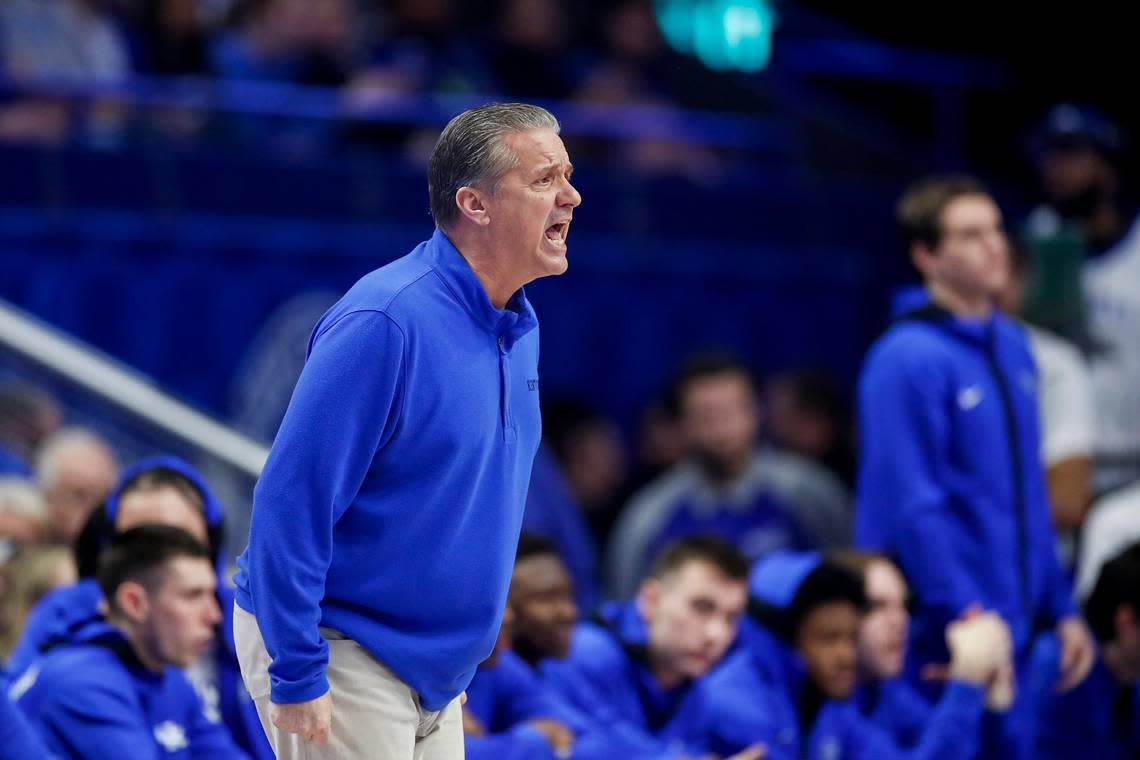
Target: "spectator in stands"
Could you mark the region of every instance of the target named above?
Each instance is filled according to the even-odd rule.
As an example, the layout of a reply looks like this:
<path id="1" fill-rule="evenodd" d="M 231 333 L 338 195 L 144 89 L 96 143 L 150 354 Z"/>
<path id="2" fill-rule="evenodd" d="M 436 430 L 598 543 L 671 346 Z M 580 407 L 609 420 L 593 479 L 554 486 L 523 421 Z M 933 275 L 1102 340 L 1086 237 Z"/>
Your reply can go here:
<path id="1" fill-rule="evenodd" d="M 29 546 L 21 549 L 5 563 L 0 574 L 0 658 L 7 660 L 21 634 L 30 611 L 41 598 L 53 589 L 70 586 L 78 580 L 74 560 L 67 548 L 60 546 Z"/>
<path id="2" fill-rule="evenodd" d="M 48 593 L 33 610 L 7 666 L 13 675 L 20 676 L 41 652 L 58 642 L 71 642 L 89 621 L 99 618 L 103 595 L 94 577 L 100 554 L 113 535 L 147 523 L 178 527 L 209 547 L 217 575 L 216 592 L 223 617 L 217 636 L 188 673 L 210 720 L 223 722 L 236 742 L 253 757 L 267 760 L 273 757 L 252 702 L 242 682 L 232 632 L 233 589 L 224 582 L 228 569 L 223 547 L 223 509 L 203 477 L 187 463 L 170 455 L 145 458 L 125 470 L 101 509 L 92 516 L 76 544 L 76 562 L 81 580 L 75 585 Z"/>
<path id="3" fill-rule="evenodd" d="M 712 531 L 735 543 L 751 560 L 779 548 L 831 548 L 848 543 L 850 518 L 847 495 L 839 480 L 824 469 L 797 456 L 768 447 L 757 447 L 760 408 L 750 370 L 733 358 L 711 355 L 694 357 L 683 367 L 675 384 L 682 429 L 689 453 L 688 458 L 635 495 L 620 517 L 609 548 L 608 565 L 612 594 L 626 598 L 637 584 L 649 559 L 674 537 Z"/>
<path id="4" fill-rule="evenodd" d="M 195 0 L 148 0 L 147 2 L 133 3 L 125 10 L 137 69 L 142 73 L 158 75 L 200 76 L 208 73 L 207 49 L 209 32 L 214 31 L 207 25 L 210 19 L 205 18 L 212 9 Z M 218 23 L 222 19 L 211 19 Z"/>
<path id="5" fill-rule="evenodd" d="M 44 391 L 30 384 L 9 381 L 0 384 L 0 476 L 13 475 L 29 478 L 33 476 L 31 465 L 35 452 L 44 441 L 58 430 L 61 424 L 62 414 L 57 401 Z"/>
<path id="6" fill-rule="evenodd" d="M 899 747 L 889 732 L 865 717 L 852 697 L 858 680 L 858 643 L 861 618 L 866 605 L 861 577 L 840 565 L 817 555 L 779 552 L 759 561 L 749 578 L 749 621 L 742 626 L 741 646 L 698 687 L 699 711 L 693 722 L 711 751 L 725 753 L 756 743 L 764 745 L 769 760 L 844 758 L 874 760 L 897 758 L 970 758 L 976 750 L 986 690 L 1010 657 L 1009 631 L 996 615 L 986 614 L 953 624 L 946 635 L 950 646 L 949 687 L 922 727 L 922 735 L 910 750 Z"/>
<path id="7" fill-rule="evenodd" d="M 1064 694 L 1050 696 L 1045 705 L 1036 747 L 1036 757 L 1048 759 L 1091 758 L 1113 760 L 1140 757 L 1140 544 L 1134 544 L 1104 565 L 1094 589 L 1085 604 L 1085 613 L 1100 644 L 1100 656 L 1089 678 L 1074 690 Z M 1054 671 L 1058 654 L 1054 646 L 1039 653 L 1041 667 L 1048 673 Z"/>
<path id="8" fill-rule="evenodd" d="M 346 83 L 353 64 L 353 35 L 356 29 L 355 9 L 349 0 L 247 0 L 239 5 L 235 28 L 214 38 L 209 51 L 210 65 L 215 74 L 223 79 L 289 82 L 300 84 L 336 86 Z"/>
<path id="9" fill-rule="evenodd" d="M 90 515 L 109 493 L 117 479 L 119 467 L 116 456 L 107 442 L 92 431 L 81 428 L 68 428 L 60 431 L 44 442 L 36 457 L 36 478 L 45 498 L 52 539 L 67 544 L 74 542 Z"/>
<path id="10" fill-rule="evenodd" d="M 1059 688 L 1070 689 L 1085 677 L 1094 660 L 1094 644 L 1071 599 L 1071 588 L 1058 562 L 1040 458 L 1036 372 L 1023 329 L 994 311 L 993 300 L 1006 283 L 1009 267 L 1000 211 L 982 184 L 968 177 L 934 177 L 915 184 L 899 200 L 898 217 L 912 262 L 923 276 L 930 304 L 904 316 L 869 350 L 858 391 L 861 451 L 856 520 L 856 544 L 891 555 L 910 580 L 918 598 L 914 651 L 916 664 L 946 661 L 945 628 L 976 604 L 998 613 L 1012 629 L 1018 678 L 1029 677 L 1028 654 L 1042 627 L 1056 632 L 1062 648 Z M 1006 739 L 1022 753 L 1029 754 L 1033 732 L 1032 698 L 1023 680 L 1017 690 L 1022 696 L 1004 722 Z"/>
<path id="11" fill-rule="evenodd" d="M 849 407 L 845 392 L 830 375 L 821 371 L 806 369 L 782 371 L 768 380 L 765 386 L 764 411 L 766 437 L 776 446 L 822 465 L 832 471 L 849 487 L 853 487 L 855 460 L 851 442 L 851 429 Z"/>
<path id="12" fill-rule="evenodd" d="M 683 741 L 694 706 L 694 685 L 717 664 L 734 640 L 746 600 L 747 562 L 735 548 L 716 537 L 685 537 L 667 547 L 642 583 L 635 601 L 605 605 L 595 620 L 580 623 L 574 631 L 568 658 L 544 660 L 541 670 L 545 682 L 574 708 L 587 716 L 592 731 L 605 736 L 610 746 L 610 757 L 667 758 L 703 755 L 703 747 Z"/>
<path id="13" fill-rule="evenodd" d="M 495 80 L 512 96 L 562 99 L 569 96 L 580 73 L 581 62 L 573 49 L 572 20 L 560 0 L 505 0 L 500 4 L 494 32 L 485 54 Z"/>
<path id="14" fill-rule="evenodd" d="M 17 477 L 0 477 L 0 565 L 4 564 L 18 545 L 36 543 L 47 533 L 47 515 L 43 497 L 38 488 L 30 481 Z"/>
<path id="15" fill-rule="evenodd" d="M 513 619 L 512 609 L 509 604 L 505 612 L 498 642 L 491 656 L 480 665 L 466 692 L 467 700 L 463 707 L 465 756 L 469 760 L 540 760 L 566 756 L 574 741 L 574 733 L 568 725 L 567 711 L 537 676 L 530 666 L 511 650 Z"/>
<path id="16" fill-rule="evenodd" d="M 575 603 L 573 582 L 556 546 L 549 540 L 525 532 L 520 537 L 508 599 L 508 608 L 512 614 L 513 651 L 534 669 L 546 658 L 563 659 L 569 652 L 572 633 L 578 621 L 579 609 Z"/>
<path id="17" fill-rule="evenodd" d="M 1028 334 L 1030 348 L 1038 373 L 1038 398 L 1042 463 L 1046 470 L 1049 501 L 1054 525 L 1059 533 L 1071 534 L 1081 527 L 1091 500 L 1094 410 L 1092 388 L 1087 366 L 1077 347 L 1053 333 L 1027 323 L 1022 323 Z M 1020 245 L 1009 245 L 1010 271 L 1008 282 L 998 299 L 999 309 L 1015 319 L 1022 311 L 1025 289 L 1032 264 L 1025 250 Z"/>
<path id="18" fill-rule="evenodd" d="M 1051 109 L 1037 133 L 1036 157 L 1045 203 L 1033 212 L 1027 224 L 1027 239 L 1038 260 L 1038 287 L 1034 295 L 1052 296 L 1056 304 L 1039 297 L 1031 301 L 1029 318 L 1059 329 L 1068 328 L 1067 336 L 1081 342 L 1087 353 L 1096 412 L 1094 492 L 1099 494 L 1140 479 L 1140 395 L 1134 391 L 1140 384 L 1140 286 L 1140 230 L 1133 210 L 1125 202 L 1119 166 L 1125 138 L 1119 127 L 1091 108 L 1064 102 Z"/>
<path id="19" fill-rule="evenodd" d="M 63 758 L 180 757 L 245 758 L 223 726 L 208 720 L 197 694 L 180 669 L 191 665 L 211 642 L 221 617 L 215 593 L 216 578 L 207 548 L 185 532 L 169 526 L 138 526 L 118 536 L 100 559 L 98 579 L 108 606 L 106 618 L 92 621 L 72 641 L 44 654 L 8 690 L 53 752 Z"/>

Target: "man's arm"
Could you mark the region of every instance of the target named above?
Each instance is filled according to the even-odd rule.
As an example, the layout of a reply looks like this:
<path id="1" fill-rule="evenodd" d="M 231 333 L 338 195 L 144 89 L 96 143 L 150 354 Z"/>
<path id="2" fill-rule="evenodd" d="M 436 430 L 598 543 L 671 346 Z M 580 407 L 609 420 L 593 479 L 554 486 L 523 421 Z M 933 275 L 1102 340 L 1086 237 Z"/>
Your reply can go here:
<path id="1" fill-rule="evenodd" d="M 319 326 L 308 358 L 255 491 L 246 568 L 256 618 L 272 663 L 269 667 L 272 701 L 278 705 L 311 702 L 327 692 L 327 645 L 318 632 L 327 571 L 331 561 L 333 525 L 356 496 L 378 449 L 391 437 L 398 420 L 404 377 L 404 341 L 402 331 L 381 312 L 354 312 Z"/>
<path id="2" fill-rule="evenodd" d="M 862 459 L 859 476 L 856 516 L 856 545 L 885 551 L 895 557 L 926 606 L 936 610 L 944 626 L 982 598 L 975 583 L 957 562 L 954 538 L 960 531 L 949 511 L 944 471 L 949 459 L 948 449 L 950 433 L 943 378 L 936 363 L 896 343 L 890 352 L 877 354 L 869 362 L 859 386 L 858 407 Z"/>

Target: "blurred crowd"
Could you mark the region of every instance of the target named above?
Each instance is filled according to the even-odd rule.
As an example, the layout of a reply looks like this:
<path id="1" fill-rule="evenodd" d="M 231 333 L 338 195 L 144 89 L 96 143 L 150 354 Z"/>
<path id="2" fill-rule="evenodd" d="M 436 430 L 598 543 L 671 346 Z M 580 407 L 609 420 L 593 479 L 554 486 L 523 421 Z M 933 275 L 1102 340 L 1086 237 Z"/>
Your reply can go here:
<path id="1" fill-rule="evenodd" d="M 558 99 L 586 104 L 741 109 L 753 98 L 665 46 L 649 0 L 572 4 L 557 0 L 483 0 L 471 4 L 446 0 L 86 0 L 8 0 L 0 6 L 0 141 L 58 144 L 71 139 L 96 145 L 116 144 L 141 131 L 174 143 L 205 139 L 214 144 L 264 145 L 292 155 L 338 146 L 404 147 L 422 159 L 435 137 L 398 123 L 369 121 L 367 114 L 408 96 L 482 96 L 508 100 Z M 252 85 L 233 100 L 213 104 L 229 116 L 220 118 L 187 102 L 131 111 L 131 98 L 98 97 L 98 87 L 130 87 L 140 77 L 176 77 L 237 86 Z M 708 152 L 670 140 L 646 139 L 628 147 L 619 157 L 637 168 L 701 177 L 713 170 Z M 288 94 L 258 86 L 279 84 L 331 88 L 335 98 L 321 102 L 326 118 L 311 119 L 296 91 Z M 279 118 L 269 127 L 256 116 L 263 107 Z M 89 97 L 51 93 L 76 87 Z M 586 147 L 603 155 L 612 149 L 600 144 Z M 658 128 L 668 116 L 657 112 L 652 118 Z"/>
<path id="2" fill-rule="evenodd" d="M 920 185 L 900 205 L 900 220 L 927 287 L 898 293 L 895 313 L 904 321 L 943 319 L 926 311 L 937 288 L 964 289 L 994 273 L 945 265 L 950 247 L 985 249 L 999 282 L 984 304 L 1007 314 L 1012 336 L 1027 335 L 1025 357 L 987 332 L 991 363 L 1007 362 L 1016 387 L 1034 392 L 1033 416 L 1006 429 L 970 427 L 989 387 L 968 384 L 925 408 L 939 382 L 926 365 L 902 366 L 924 382 L 903 385 L 872 351 L 857 394 L 814 368 L 790 368 L 763 377 L 731 354 L 701 353 L 687 358 L 657 399 L 648 400 L 631 443 L 588 396 L 543 399 L 543 426 L 500 644 L 475 677 L 465 713 L 469 757 L 508 758 L 887 757 L 1135 757 L 1140 749 L 1140 235 L 1118 168 L 1125 135 L 1101 114 L 1063 104 L 1050 112 L 1034 137 L 1042 197 L 1028 219 L 1003 221 L 985 188 L 963 177 Z M 8 381 L 0 387 L 0 642 L 9 697 L 0 711 L 0 758 L 43 756 L 19 746 L 156 741 L 170 753 L 195 748 L 215 757 L 270 756 L 232 653 L 230 567 L 222 549 L 223 508 L 192 464 L 165 455 L 126 463 L 98 432 L 73 426 L 57 400 L 36 386 Z M 664 49 L 648 1 L 607 4 L 592 39 L 556 0 L 507 0 L 484 7 L 445 1 L 369 3 L 342 0 L 6 0 L 0 4 L 0 51 L 8 80 L 110 85 L 144 73 L 334 86 L 359 108 L 404 93 L 501 93 L 512 98 L 555 97 L 602 103 L 699 103 L 708 95 Z M 930 610 L 954 582 L 957 562 L 999 584 L 1049 586 L 1048 610 L 971 607 L 941 619 Z M 62 140 L 75 126 L 71 107 L 9 92 L 0 103 L 0 138 Z M 1025 556 L 981 556 L 995 540 L 985 515 L 1024 504 L 1023 487 L 1042 509 L 1040 525 L 1016 525 Z M 979 523 L 945 528 L 899 506 L 934 483 L 976 511 Z M 138 682 L 158 697 L 115 714 L 114 698 L 82 702 L 85 686 L 133 692 Z M 1023 461 L 1011 484 L 990 489 L 988 464 L 1007 455 L 1007 442 Z M 954 228 L 948 211 L 959 199 L 983 200 L 983 226 Z M 1047 581 L 1012 570 L 1032 553 L 1061 574 Z M 96 103 L 84 129 L 122 120 L 113 103 Z M 180 583 L 197 590 L 192 607 L 158 604 Z M 913 429 L 894 419 L 915 387 L 931 393 L 913 398 Z M 915 647 L 938 651 L 921 674 Z M 27 738 L 6 740 L 22 718 L 31 722 Z M 954 444 L 930 452 L 930 439 Z"/>

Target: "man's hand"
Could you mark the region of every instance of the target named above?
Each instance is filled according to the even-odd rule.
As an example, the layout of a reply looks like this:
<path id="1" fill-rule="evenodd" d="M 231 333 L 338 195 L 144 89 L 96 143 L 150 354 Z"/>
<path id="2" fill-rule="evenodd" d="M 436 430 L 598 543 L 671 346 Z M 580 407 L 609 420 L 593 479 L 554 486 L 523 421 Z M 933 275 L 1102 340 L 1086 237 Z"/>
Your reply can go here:
<path id="1" fill-rule="evenodd" d="M 321 745 L 327 744 L 331 728 L 331 719 L 332 705 L 331 692 L 327 692 L 314 700 L 292 704 L 282 704 L 270 703 L 270 719 L 273 725 L 282 731 L 297 734 L 302 740 Z"/>
<path id="2" fill-rule="evenodd" d="M 966 619 L 957 620 L 947 626 L 946 638 L 951 657 L 949 668 L 949 678 L 981 686 L 987 686 L 1000 669 L 1010 664 L 1012 657 L 1012 640 L 1008 625 L 995 613 L 970 614 Z"/>
<path id="3" fill-rule="evenodd" d="M 486 730 L 478 718 L 465 709 L 462 710 L 463 731 L 466 736 L 480 737 L 486 735 Z"/>
<path id="4" fill-rule="evenodd" d="M 570 749 L 575 738 L 573 732 L 563 724 L 555 720 L 543 718 L 530 719 L 527 724 L 542 734 L 556 755 L 561 756 Z"/>
<path id="5" fill-rule="evenodd" d="M 1061 620 L 1057 625 L 1056 632 L 1060 649 L 1060 676 L 1056 687 L 1058 692 L 1066 692 L 1081 683 L 1090 671 L 1095 661 L 1096 649 L 1091 633 L 1083 620 L 1078 615 L 1072 615 Z"/>

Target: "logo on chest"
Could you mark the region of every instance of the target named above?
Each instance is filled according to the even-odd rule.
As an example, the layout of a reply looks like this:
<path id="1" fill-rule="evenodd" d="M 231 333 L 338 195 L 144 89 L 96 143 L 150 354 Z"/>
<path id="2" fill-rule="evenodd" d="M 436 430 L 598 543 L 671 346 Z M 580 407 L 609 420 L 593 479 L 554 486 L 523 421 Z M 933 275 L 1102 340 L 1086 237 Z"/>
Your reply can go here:
<path id="1" fill-rule="evenodd" d="M 972 385 L 958 391 L 957 402 L 960 408 L 965 411 L 969 411 L 976 407 L 982 402 L 984 395 L 980 386 L 976 385 Z"/>
<path id="2" fill-rule="evenodd" d="M 154 738 L 165 751 L 172 753 L 185 749 L 189 746 L 184 728 L 180 724 L 168 720 L 154 726 Z"/>
<path id="3" fill-rule="evenodd" d="M 536 378 L 532 379 L 526 379 L 527 387 L 528 391 L 538 391 L 539 380 Z"/>

